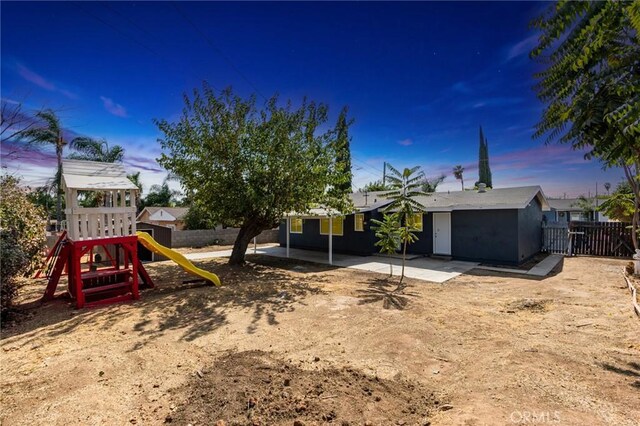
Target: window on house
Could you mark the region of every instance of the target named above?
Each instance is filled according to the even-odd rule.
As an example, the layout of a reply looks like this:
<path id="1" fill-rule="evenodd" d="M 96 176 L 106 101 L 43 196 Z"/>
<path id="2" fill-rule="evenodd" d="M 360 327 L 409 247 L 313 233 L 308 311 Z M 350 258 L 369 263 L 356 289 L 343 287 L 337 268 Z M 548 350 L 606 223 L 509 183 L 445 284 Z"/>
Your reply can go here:
<path id="1" fill-rule="evenodd" d="M 332 235 L 337 236 L 343 236 L 343 217 L 337 217 L 332 219 Z M 320 235 L 329 235 L 329 218 L 320 218 Z"/>
<path id="2" fill-rule="evenodd" d="M 354 230 L 357 231 L 364 231 L 364 214 L 355 214 L 354 219 Z"/>
<path id="3" fill-rule="evenodd" d="M 416 213 L 409 217 L 408 220 L 409 225 L 413 230 L 417 232 L 422 232 L 423 230 L 423 214 L 421 213 Z"/>
<path id="4" fill-rule="evenodd" d="M 303 226 L 302 222 L 302 218 L 295 217 L 291 217 L 293 218 L 290 218 L 290 233 L 295 233 L 300 234 L 304 231 L 302 231 Z"/>

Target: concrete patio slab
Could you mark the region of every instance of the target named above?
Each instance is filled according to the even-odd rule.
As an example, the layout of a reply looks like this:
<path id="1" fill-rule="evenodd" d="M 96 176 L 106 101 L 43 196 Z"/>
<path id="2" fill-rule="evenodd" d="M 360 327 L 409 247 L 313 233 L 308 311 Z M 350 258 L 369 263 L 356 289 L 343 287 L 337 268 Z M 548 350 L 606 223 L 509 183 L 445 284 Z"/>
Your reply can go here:
<path id="1" fill-rule="evenodd" d="M 405 276 L 416 279 L 438 283 L 442 283 L 476 267 L 478 263 L 458 261 L 450 261 L 422 257 L 407 260 L 405 267 Z M 393 276 L 400 276 L 402 260 L 397 258 L 383 258 L 371 256 L 355 256 L 333 253 L 333 266 L 349 268 L 384 274 L 389 274 L 389 264 L 393 264 Z M 290 249 L 290 258 L 300 260 L 323 264 L 328 264 L 328 254 L 324 252 L 295 249 Z M 231 250 L 187 254 L 184 256 L 191 260 L 197 260 L 220 257 L 227 257 L 231 255 Z M 286 248 L 278 246 L 258 247 L 256 253 L 275 257 L 286 258 Z M 247 254 L 253 254 L 255 250 L 251 247 L 247 250 Z"/>

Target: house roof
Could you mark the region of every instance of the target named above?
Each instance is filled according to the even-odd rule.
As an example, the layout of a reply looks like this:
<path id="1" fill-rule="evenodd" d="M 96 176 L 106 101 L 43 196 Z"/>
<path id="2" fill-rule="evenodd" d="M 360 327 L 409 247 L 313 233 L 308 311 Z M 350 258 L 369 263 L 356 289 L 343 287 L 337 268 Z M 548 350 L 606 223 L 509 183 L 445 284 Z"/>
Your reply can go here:
<path id="1" fill-rule="evenodd" d="M 160 221 L 167 220 L 165 221 L 183 220 L 185 215 L 189 211 L 188 207 L 145 207 L 140 213 L 137 218 L 139 221 L 145 211 L 149 213 L 149 216 L 153 216 L 157 213 L 161 211 L 161 210 L 165 212 L 169 215 L 166 219 L 159 217 L 154 217 L 153 221 L 157 220 Z"/>
<path id="2" fill-rule="evenodd" d="M 535 198 L 539 201 L 543 210 L 549 210 L 550 206 L 540 186 L 520 187 L 490 189 L 482 193 L 475 191 L 436 192 L 425 196 L 415 197 L 415 200 L 425 206 L 426 211 L 439 212 L 437 211 L 472 210 L 519 209 L 526 208 Z M 351 198 L 358 212 L 365 212 L 377 209 L 388 205 L 391 201 L 381 196 L 389 191 L 368 192 L 367 197 L 361 192 L 350 194 Z M 304 214 L 292 213 L 288 216 L 305 217 L 324 217 L 330 214 L 325 208 L 315 208 Z M 335 210 L 332 215 L 341 215 Z"/>
<path id="3" fill-rule="evenodd" d="M 79 160 L 71 160 L 65 159 L 62 163 L 62 179 L 64 187 L 68 189 L 85 190 L 138 190 L 137 186 L 127 178 L 127 174 L 124 166 L 120 163 L 109 163 Z"/>
<path id="4" fill-rule="evenodd" d="M 575 199 L 548 199 L 549 204 L 552 209 L 560 211 L 582 211 L 584 210 L 580 207 L 578 205 L 579 200 L 574 198 Z M 587 198 L 597 206 L 601 205 L 605 200 L 593 198 Z"/>
<path id="5" fill-rule="evenodd" d="M 542 190 L 539 186 L 528 186 L 522 187 L 487 189 L 486 192 L 470 191 L 437 192 L 426 196 L 421 196 L 414 199 L 425 206 L 427 211 L 481 210 L 510 209 L 519 209 L 526 208 L 533 199 L 538 199 L 541 205 L 543 210 L 549 210 L 549 204 Z"/>

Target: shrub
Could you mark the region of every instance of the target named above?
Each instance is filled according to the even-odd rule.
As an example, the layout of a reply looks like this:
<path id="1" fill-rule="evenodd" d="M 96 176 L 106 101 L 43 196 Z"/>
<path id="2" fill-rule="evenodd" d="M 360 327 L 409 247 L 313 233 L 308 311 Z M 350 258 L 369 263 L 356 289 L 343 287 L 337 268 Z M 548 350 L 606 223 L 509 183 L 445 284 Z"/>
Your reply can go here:
<path id="1" fill-rule="evenodd" d="M 46 223 L 44 211 L 29 201 L 26 191 L 19 186 L 19 180 L 14 177 L 5 175 L 0 178 L 0 251 L 1 271 L 0 275 L 1 297 L 1 314 L 2 320 L 6 319 L 12 307 L 12 300 L 17 295 L 18 278 L 32 273 L 42 262 L 41 251 L 46 243 Z"/>

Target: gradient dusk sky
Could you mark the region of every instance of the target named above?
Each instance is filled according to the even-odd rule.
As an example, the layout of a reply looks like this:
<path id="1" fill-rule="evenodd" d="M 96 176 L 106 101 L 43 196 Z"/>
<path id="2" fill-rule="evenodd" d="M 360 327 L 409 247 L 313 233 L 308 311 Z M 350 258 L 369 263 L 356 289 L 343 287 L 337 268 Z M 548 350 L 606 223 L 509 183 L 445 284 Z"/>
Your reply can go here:
<path id="1" fill-rule="evenodd" d="M 599 162 L 585 161 L 582 154 L 562 145 L 548 145 L 531 137 L 542 108 L 533 91 L 533 73 L 541 68 L 527 57 L 537 38 L 528 23 L 551 3 L 523 2 L 299 3 L 149 2 L 1 2 L 1 92 L 5 102 L 23 102 L 28 111 L 47 106 L 59 111 L 65 127 L 74 133 L 105 139 L 126 149 L 125 166 L 132 172 L 140 170 L 146 187 L 161 182 L 166 174 L 155 161 L 160 152 L 154 118 L 176 119 L 182 110 L 182 95 L 205 80 L 218 89 L 231 85 L 241 95 L 278 93 L 297 102 L 304 96 L 329 104 L 332 122 L 345 104 L 356 121 L 351 130 L 354 180 L 356 188 L 381 177 L 384 160 L 398 167 L 421 165 L 428 175 L 448 174 L 441 190 L 458 190 L 461 184 L 452 177 L 451 168 L 459 163 L 466 167 L 465 184 L 472 185 L 477 179 L 478 129 L 481 124 L 488 140 L 494 187 L 541 185 L 548 196 L 577 195 L 604 191 L 602 184 L 610 181 L 614 187 L 623 178 L 620 170 L 603 170 Z M 27 184 L 38 185 L 54 174 L 55 164 L 53 152 L 26 152 L 14 160 L 5 155 L 16 147 L 3 143 L 3 164 L 9 172 L 22 175 Z"/>

